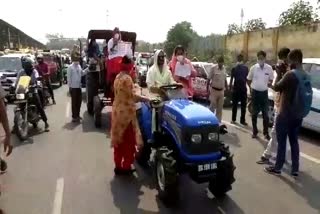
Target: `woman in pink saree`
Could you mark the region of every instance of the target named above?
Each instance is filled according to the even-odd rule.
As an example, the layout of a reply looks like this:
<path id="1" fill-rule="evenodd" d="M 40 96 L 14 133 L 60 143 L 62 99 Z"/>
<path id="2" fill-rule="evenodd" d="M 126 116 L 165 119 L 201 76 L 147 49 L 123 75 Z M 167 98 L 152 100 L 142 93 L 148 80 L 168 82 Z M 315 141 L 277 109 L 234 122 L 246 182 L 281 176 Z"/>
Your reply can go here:
<path id="1" fill-rule="evenodd" d="M 186 53 L 185 49 L 181 46 L 180 45 L 175 48 L 174 53 L 171 60 L 169 64 L 170 68 L 171 71 L 175 81 L 182 84 L 186 90 L 188 94 L 188 96 L 192 98 L 193 96 L 192 77 L 196 76 L 196 72 L 190 60 L 186 58 Z"/>

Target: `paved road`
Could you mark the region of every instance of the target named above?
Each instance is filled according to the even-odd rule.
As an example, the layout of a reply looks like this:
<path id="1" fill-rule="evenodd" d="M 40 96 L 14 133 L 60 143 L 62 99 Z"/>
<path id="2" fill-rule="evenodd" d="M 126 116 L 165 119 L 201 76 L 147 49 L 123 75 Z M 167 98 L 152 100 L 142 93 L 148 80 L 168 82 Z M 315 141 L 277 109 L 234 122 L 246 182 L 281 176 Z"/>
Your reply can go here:
<path id="1" fill-rule="evenodd" d="M 264 141 L 252 140 L 249 132 L 244 129 L 232 126 L 228 127 L 230 133 L 222 138 L 230 145 L 235 154 L 236 174 L 236 181 L 233 189 L 223 201 L 208 198 L 205 192 L 205 185 L 196 185 L 185 176 L 181 180 L 181 207 L 174 210 L 166 209 L 157 199 L 157 194 L 149 174 L 139 169 L 135 178 L 122 179 L 114 177 L 113 170 L 112 151 L 110 147 L 110 139 L 106 138 L 105 130 L 108 124 L 104 123 L 104 128 L 99 130 L 94 127 L 92 120 L 85 111 L 85 105 L 82 109 L 83 123 L 76 126 L 70 122 L 70 103 L 66 93 L 67 89 L 64 87 L 55 91 L 57 99 L 57 105 L 48 107 L 46 111 L 50 119 L 51 131 L 47 133 L 40 133 L 36 132 L 29 142 L 21 144 L 13 137 L 16 146 L 13 155 L 7 159 L 10 167 L 8 172 L 1 176 L 3 191 L 0 201 L 0 207 L 9 214 L 118 214 L 131 214 L 142 213 L 146 214 L 161 213 L 201 213 L 238 214 L 247 213 L 251 214 L 262 213 L 268 214 L 287 213 L 296 214 L 305 213 L 312 214 L 320 213 L 320 162 L 316 162 L 320 157 L 320 148 L 316 141 L 320 139 L 318 134 L 311 138 L 308 132 L 302 136 L 301 149 L 306 158 L 301 158 L 301 175 L 297 182 L 285 173 L 280 177 L 271 176 L 263 172 L 263 168 L 255 163 L 262 152 L 265 145 Z M 225 110 L 224 118 L 230 122 L 230 110 Z M 10 118 L 12 121 L 12 107 L 9 107 Z"/>

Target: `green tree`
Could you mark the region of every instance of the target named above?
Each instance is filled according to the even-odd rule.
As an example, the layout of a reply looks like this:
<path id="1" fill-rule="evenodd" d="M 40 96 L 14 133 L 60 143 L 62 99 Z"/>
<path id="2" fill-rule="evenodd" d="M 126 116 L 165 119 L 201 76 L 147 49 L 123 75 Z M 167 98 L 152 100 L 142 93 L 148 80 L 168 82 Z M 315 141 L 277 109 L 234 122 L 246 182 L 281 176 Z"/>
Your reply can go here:
<path id="1" fill-rule="evenodd" d="M 165 50 L 168 56 L 171 56 L 174 50 L 174 49 L 177 45 L 181 45 L 185 47 L 187 49 L 191 43 L 193 39 L 193 37 L 197 36 L 196 32 L 192 29 L 192 27 L 191 23 L 185 21 L 175 24 L 168 32 L 166 41 L 164 45 Z"/>
<path id="2" fill-rule="evenodd" d="M 243 32 L 243 28 L 242 30 L 241 26 L 238 25 L 234 23 L 233 24 L 229 24 L 228 27 L 227 35 L 231 35 L 241 33 Z"/>
<path id="3" fill-rule="evenodd" d="M 301 25 L 305 23 L 312 22 L 316 21 L 318 17 L 312 5 L 308 2 L 301 0 L 300 1 L 293 3 L 289 9 L 281 13 L 279 19 L 279 26 L 296 25 Z"/>
<path id="4" fill-rule="evenodd" d="M 246 31 L 262 30 L 266 28 L 266 23 L 260 18 L 256 19 L 252 19 L 248 21 L 245 25 L 245 27 L 244 27 Z"/>

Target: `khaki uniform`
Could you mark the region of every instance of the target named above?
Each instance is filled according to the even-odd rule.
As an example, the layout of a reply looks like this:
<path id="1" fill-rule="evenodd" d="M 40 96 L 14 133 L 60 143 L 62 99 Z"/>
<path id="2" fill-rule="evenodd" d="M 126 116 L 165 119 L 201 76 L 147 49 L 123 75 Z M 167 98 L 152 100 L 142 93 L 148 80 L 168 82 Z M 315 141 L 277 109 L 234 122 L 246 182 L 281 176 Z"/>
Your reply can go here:
<path id="1" fill-rule="evenodd" d="M 220 70 L 218 66 L 216 66 L 211 69 L 208 77 L 208 81 L 210 81 L 210 94 L 209 98 L 210 102 L 210 110 L 215 113 L 219 121 L 220 123 L 222 119 L 222 115 L 224 100 L 224 94 L 226 78 L 226 72 L 224 67 Z"/>

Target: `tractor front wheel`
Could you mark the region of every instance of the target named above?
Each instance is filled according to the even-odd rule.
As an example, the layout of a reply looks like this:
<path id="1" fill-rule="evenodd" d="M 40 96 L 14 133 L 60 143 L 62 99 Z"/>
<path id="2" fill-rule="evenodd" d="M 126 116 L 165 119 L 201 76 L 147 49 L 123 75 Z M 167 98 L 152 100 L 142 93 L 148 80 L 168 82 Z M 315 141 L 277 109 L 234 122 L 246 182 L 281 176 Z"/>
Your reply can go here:
<path id="1" fill-rule="evenodd" d="M 161 201 L 162 200 L 166 205 L 170 206 L 176 204 L 176 203 L 179 199 L 178 177 L 176 161 L 173 157 L 173 152 L 166 147 L 162 147 L 158 149 L 157 150 L 155 156 L 155 162 L 156 186 L 158 191 L 158 195 Z"/>

